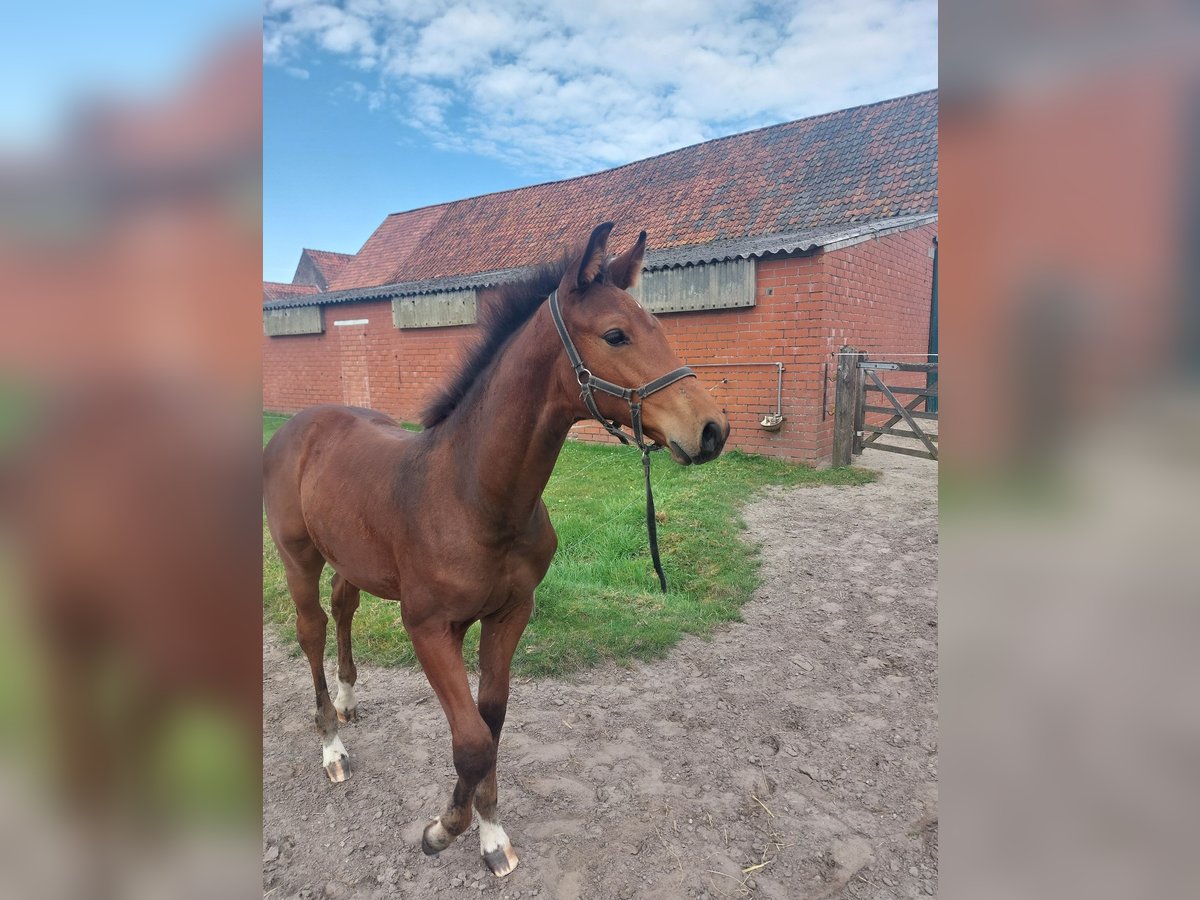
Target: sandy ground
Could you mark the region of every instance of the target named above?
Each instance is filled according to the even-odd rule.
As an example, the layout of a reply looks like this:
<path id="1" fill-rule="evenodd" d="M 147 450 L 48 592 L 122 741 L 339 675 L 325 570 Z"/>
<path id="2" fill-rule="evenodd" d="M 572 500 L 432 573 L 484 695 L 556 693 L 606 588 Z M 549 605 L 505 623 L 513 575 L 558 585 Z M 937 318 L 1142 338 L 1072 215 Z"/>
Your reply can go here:
<path id="1" fill-rule="evenodd" d="M 863 487 L 774 490 L 747 506 L 748 539 L 762 545 L 764 581 L 739 622 L 707 641 L 687 637 L 666 659 L 626 670 L 610 666 L 565 680 L 515 682 L 500 754 L 501 815 L 522 862 L 511 876 L 497 880 L 482 867 L 475 828 L 434 859 L 418 848 L 422 826 L 443 808 L 453 782 L 448 727 L 422 673 L 359 665 L 359 722 L 341 729 L 354 767 L 350 783 L 327 784 L 311 719 L 312 691 L 306 665 L 270 633 L 264 643 L 264 892 L 272 897 L 537 897 L 567 900 L 644 897 L 893 898 L 937 893 L 937 464 L 869 450 L 858 462 L 884 472 L 877 483 Z"/>

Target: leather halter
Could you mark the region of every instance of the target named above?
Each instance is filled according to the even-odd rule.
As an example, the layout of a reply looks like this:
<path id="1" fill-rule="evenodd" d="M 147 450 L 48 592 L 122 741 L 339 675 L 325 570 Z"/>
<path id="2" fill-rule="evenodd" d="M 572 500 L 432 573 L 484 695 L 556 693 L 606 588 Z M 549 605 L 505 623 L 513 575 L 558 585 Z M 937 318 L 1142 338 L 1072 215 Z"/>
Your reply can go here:
<path id="1" fill-rule="evenodd" d="M 630 438 L 616 421 L 607 418 L 599 411 L 594 394 L 596 390 L 626 401 L 630 409 L 633 442 L 641 451 L 647 502 L 647 526 L 652 559 L 663 593 L 667 592 L 667 584 L 661 564 L 657 542 L 657 531 L 650 477 L 650 453 L 665 448 L 657 443 L 647 444 L 644 439 L 641 410 L 645 398 L 687 377 L 697 377 L 691 368 L 682 366 L 636 388 L 625 388 L 596 376 L 586 367 L 569 334 L 562 316 L 556 290 L 548 297 L 551 316 L 560 337 L 581 389 L 580 396 L 594 419 L 623 444 L 630 445 Z"/>
<path id="2" fill-rule="evenodd" d="M 686 377 L 697 377 L 691 368 L 682 366 L 639 387 L 633 388 L 622 387 L 594 375 L 583 362 L 571 339 L 562 316 L 556 290 L 550 295 L 549 304 L 551 315 L 581 389 L 581 398 L 594 418 L 611 434 L 625 444 L 630 444 L 629 438 L 615 420 L 609 420 L 598 409 L 594 395 L 597 390 L 626 401 L 630 408 L 633 433 L 633 441 L 643 454 L 664 448 L 657 444 L 648 445 L 644 442 L 641 415 L 641 406 L 645 398 Z"/>

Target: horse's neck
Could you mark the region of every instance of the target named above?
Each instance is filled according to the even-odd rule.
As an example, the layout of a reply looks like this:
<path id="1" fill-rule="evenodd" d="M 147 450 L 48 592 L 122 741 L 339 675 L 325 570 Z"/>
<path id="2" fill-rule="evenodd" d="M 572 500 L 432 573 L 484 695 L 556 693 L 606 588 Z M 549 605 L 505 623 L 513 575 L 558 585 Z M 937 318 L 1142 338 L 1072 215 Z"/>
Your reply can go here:
<path id="1" fill-rule="evenodd" d="M 437 429 L 446 429 L 442 438 L 454 447 L 450 455 L 461 491 L 476 498 L 482 511 L 518 523 L 527 523 L 547 483 L 571 425 L 576 421 L 574 407 L 564 393 L 558 368 L 563 349 L 543 307 L 511 341 L 450 418 Z"/>

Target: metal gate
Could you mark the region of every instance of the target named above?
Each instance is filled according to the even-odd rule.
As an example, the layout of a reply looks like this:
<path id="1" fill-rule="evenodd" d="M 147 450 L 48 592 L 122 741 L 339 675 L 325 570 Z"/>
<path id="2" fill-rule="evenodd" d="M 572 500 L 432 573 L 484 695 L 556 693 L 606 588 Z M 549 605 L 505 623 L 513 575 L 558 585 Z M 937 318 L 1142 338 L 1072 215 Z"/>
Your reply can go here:
<path id="1" fill-rule="evenodd" d="M 922 427 L 920 421 L 938 421 L 938 366 L 937 362 L 911 363 L 886 360 L 871 360 L 867 355 L 844 346 L 838 356 L 833 451 L 833 466 L 849 465 L 853 456 L 870 449 L 938 460 L 938 436 L 936 428 Z M 894 384 L 894 373 L 925 373 L 925 387 Z M 900 446 L 879 439 L 886 435 L 909 438 L 920 442 L 924 449 Z M 896 427 L 903 423 L 908 428 Z"/>

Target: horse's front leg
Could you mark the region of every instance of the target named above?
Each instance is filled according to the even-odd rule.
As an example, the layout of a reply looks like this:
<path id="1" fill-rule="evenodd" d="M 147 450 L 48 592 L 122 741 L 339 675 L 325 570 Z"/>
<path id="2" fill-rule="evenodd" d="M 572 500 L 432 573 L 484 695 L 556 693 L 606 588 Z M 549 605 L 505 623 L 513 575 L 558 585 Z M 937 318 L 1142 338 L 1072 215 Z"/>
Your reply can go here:
<path id="1" fill-rule="evenodd" d="M 532 611 L 532 597 L 519 605 L 482 621 L 480 646 L 480 675 L 478 705 L 480 715 L 489 728 L 497 749 L 505 718 L 509 692 L 511 659 Z M 495 762 L 477 788 L 474 803 L 480 817 L 479 830 L 482 856 L 489 869 L 499 878 L 509 874 L 518 865 L 518 858 L 497 814 L 497 784 Z"/>
<path id="2" fill-rule="evenodd" d="M 454 764 L 458 777 L 450 802 L 442 815 L 427 825 L 422 838 L 422 850 L 430 856 L 449 846 L 471 823 L 473 799 L 478 785 L 495 766 L 495 743 L 491 731 L 480 715 L 472 697 L 462 656 L 462 644 L 468 625 L 427 621 L 408 629 L 417 655 L 446 715 L 451 731 Z"/>

